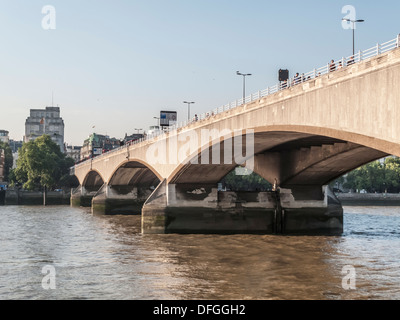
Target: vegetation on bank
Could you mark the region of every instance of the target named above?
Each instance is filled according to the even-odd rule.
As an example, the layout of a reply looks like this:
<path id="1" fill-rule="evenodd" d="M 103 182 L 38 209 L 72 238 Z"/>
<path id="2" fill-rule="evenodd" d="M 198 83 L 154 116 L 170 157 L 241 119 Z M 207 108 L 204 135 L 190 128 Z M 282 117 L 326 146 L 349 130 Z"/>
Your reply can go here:
<path id="1" fill-rule="evenodd" d="M 400 158 L 392 157 L 384 158 L 384 161 L 375 161 L 361 167 L 340 178 L 332 183 L 332 186 L 354 191 L 359 191 L 364 190 L 369 193 L 400 193 Z"/>
<path id="2" fill-rule="evenodd" d="M 12 150 L 8 143 L 7 143 L 0 141 L 0 150 L 4 150 L 5 157 L 4 164 L 4 180 L 8 182 L 9 178 L 10 171 L 13 165 L 13 159 Z"/>
<path id="3" fill-rule="evenodd" d="M 16 168 L 10 171 L 9 179 L 12 185 L 21 186 L 27 190 L 39 190 L 44 187 L 50 190 L 70 186 L 72 177 L 69 174 L 69 168 L 74 165 L 74 160 L 62 153 L 59 146 L 47 135 L 43 135 L 35 140 L 23 144 L 22 148 L 19 149 Z"/>
<path id="4" fill-rule="evenodd" d="M 400 193 L 400 158 L 394 157 L 389 157 L 384 159 L 384 161 L 375 161 L 356 169 L 334 181 L 330 184 L 332 188 L 344 191 L 353 191 L 355 192 L 363 190 L 369 193 Z M 221 182 L 223 187 L 232 190 L 260 191 L 271 190 L 272 186 L 270 183 L 255 173 L 248 175 L 237 175 L 234 169 L 233 171 L 223 178 Z"/>
<path id="5" fill-rule="evenodd" d="M 236 170 L 233 170 L 221 180 L 222 187 L 225 189 L 235 191 L 264 191 L 271 190 L 272 186 L 270 183 L 257 174 L 253 172 L 247 172 L 250 174 L 245 175 L 241 175 L 237 174 Z"/>

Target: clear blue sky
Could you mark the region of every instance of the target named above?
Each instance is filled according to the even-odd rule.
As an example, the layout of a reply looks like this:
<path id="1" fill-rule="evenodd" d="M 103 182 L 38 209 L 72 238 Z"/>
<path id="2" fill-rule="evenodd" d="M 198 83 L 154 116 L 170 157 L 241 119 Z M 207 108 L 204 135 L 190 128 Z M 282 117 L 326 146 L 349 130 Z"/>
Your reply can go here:
<path id="1" fill-rule="evenodd" d="M 357 18 L 367 20 L 356 29 L 356 49 L 366 49 L 395 38 L 400 31 L 400 0 L 356 0 L 348 1 L 294 0 L 278 1 L 256 0 L 88 0 L 81 1 L 68 0 L 0 0 L 0 129 L 10 130 L 10 137 L 16 140 L 23 140 L 25 119 L 29 116 L 29 109 L 50 106 L 54 90 L 54 104 L 60 106 L 65 125 L 65 143 L 79 145 L 93 131 L 119 138 L 135 132 L 135 128 L 146 129 L 157 122 L 153 117 L 159 116 L 159 110 L 177 110 L 179 121 L 187 118 L 187 106 L 181 103 L 185 100 L 195 101 L 192 114 L 205 112 L 240 98 L 242 93 L 242 78 L 236 75 L 237 70 L 254 75 L 247 80 L 247 94 L 253 93 L 277 83 L 278 69 L 287 67 L 292 75 L 296 72 L 307 72 L 324 65 L 331 60 L 350 55 L 352 50 L 352 31 L 342 29 L 342 6 L 351 4 L 356 8 Z M 42 29 L 42 8 L 47 4 L 56 8 L 56 30 Z"/>

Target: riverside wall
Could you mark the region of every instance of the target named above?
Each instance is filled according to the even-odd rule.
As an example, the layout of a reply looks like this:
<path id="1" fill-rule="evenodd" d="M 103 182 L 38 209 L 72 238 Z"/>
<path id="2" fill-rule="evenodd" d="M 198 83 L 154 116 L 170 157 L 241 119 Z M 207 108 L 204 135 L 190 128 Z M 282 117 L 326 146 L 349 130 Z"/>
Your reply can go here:
<path id="1" fill-rule="evenodd" d="M 8 189 L 6 192 L 5 201 L 5 205 L 43 205 L 43 192 L 35 191 L 18 190 Z M 46 205 L 70 205 L 70 193 L 62 191 L 58 192 L 52 191 L 48 191 L 46 194 Z"/>
<path id="2" fill-rule="evenodd" d="M 400 194 L 380 193 L 337 193 L 336 196 L 341 202 L 343 206 L 400 206 Z"/>

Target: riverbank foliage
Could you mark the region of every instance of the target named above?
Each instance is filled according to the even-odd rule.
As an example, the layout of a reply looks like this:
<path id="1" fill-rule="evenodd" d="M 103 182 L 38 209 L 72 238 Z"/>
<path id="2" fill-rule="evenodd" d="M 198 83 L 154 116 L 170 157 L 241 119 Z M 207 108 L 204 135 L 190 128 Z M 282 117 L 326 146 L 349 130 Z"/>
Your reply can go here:
<path id="1" fill-rule="evenodd" d="M 13 165 L 13 159 L 12 150 L 8 143 L 7 143 L 0 141 L 0 150 L 4 150 L 5 159 L 4 162 L 4 180 L 7 181 L 8 181 L 10 171 Z"/>
<path id="2" fill-rule="evenodd" d="M 10 178 L 11 182 L 15 185 L 19 185 L 28 190 L 37 190 L 45 187 L 49 189 L 60 188 L 65 184 L 68 183 L 69 178 L 69 168 L 74 165 L 74 161 L 61 152 L 60 148 L 48 135 L 44 135 L 34 140 L 23 144 L 22 148 L 20 148 L 18 155 L 17 165 L 15 169 L 11 171 Z"/>
<path id="3" fill-rule="evenodd" d="M 383 160 L 375 161 L 356 169 L 332 182 L 330 185 L 335 190 L 349 191 L 350 190 L 357 192 L 358 191 L 364 190 L 369 193 L 400 193 L 400 158 L 394 157 L 388 157 Z M 265 180 L 254 172 L 247 175 L 237 175 L 235 170 L 234 170 L 223 178 L 221 182 L 223 188 L 230 190 L 236 191 L 240 190 L 253 191 L 259 190 L 260 191 L 270 190 L 272 186 L 269 182 Z"/>
<path id="4" fill-rule="evenodd" d="M 392 157 L 388 157 L 381 161 L 375 161 L 361 167 L 349 173 L 332 184 L 333 186 L 340 185 L 345 189 L 356 191 L 364 190 L 369 193 L 386 193 L 384 192 L 393 193 L 400 193 L 400 158 Z"/>
<path id="5" fill-rule="evenodd" d="M 272 185 L 267 181 L 257 174 L 246 169 L 242 169 L 240 174 L 235 170 L 234 170 L 224 177 L 221 181 L 222 187 L 225 189 L 235 191 L 266 191 L 271 189 Z"/>

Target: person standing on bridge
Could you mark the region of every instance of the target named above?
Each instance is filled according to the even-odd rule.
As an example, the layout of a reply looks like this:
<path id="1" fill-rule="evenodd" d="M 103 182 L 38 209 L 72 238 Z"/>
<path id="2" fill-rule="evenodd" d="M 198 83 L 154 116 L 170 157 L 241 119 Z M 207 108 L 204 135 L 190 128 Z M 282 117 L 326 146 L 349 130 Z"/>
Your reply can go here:
<path id="1" fill-rule="evenodd" d="M 329 71 L 332 72 L 336 70 L 336 68 L 334 60 L 332 59 L 329 66 Z"/>
<path id="2" fill-rule="evenodd" d="M 294 79 L 294 83 L 296 86 L 299 82 L 300 84 L 300 78 L 299 73 L 296 73 Z"/>

